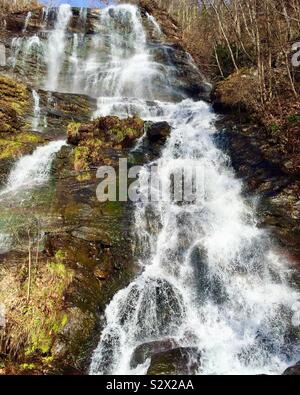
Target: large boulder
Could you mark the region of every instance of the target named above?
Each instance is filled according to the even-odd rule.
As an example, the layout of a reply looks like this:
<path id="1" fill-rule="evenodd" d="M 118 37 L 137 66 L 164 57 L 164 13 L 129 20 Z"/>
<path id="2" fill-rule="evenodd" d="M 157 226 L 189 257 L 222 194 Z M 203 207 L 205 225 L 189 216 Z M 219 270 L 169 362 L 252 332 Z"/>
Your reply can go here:
<path id="1" fill-rule="evenodd" d="M 189 347 L 188 348 L 180 347 L 168 351 L 164 351 L 153 355 L 151 359 L 151 362 L 147 372 L 148 375 L 192 375 L 196 373 L 200 366 L 201 362 L 201 354 L 197 348 Z"/>
<path id="2" fill-rule="evenodd" d="M 98 118 L 86 124 L 74 123 L 69 124 L 67 132 L 68 136 L 68 143 L 76 146 L 74 153 L 74 168 L 76 172 L 88 171 L 93 167 L 100 164 L 113 165 L 118 159 L 119 152 L 126 153 L 126 150 L 133 146 L 136 140 L 144 135 L 144 121 L 137 117 L 130 117 L 126 119 L 121 119 L 115 116 L 107 116 Z"/>
<path id="3" fill-rule="evenodd" d="M 145 122 L 145 130 L 147 137 L 150 142 L 156 142 L 158 141 L 165 142 L 168 137 L 169 137 L 171 132 L 171 128 L 169 124 L 166 122 L 159 122 L 155 123 L 151 122 L 147 122 L 146 124 Z"/>
<path id="4" fill-rule="evenodd" d="M 284 371 L 283 375 L 288 376 L 300 376 L 300 360 L 297 364 L 291 367 L 290 367 Z"/>
<path id="5" fill-rule="evenodd" d="M 135 368 L 139 365 L 144 364 L 147 359 L 152 357 L 154 354 L 159 353 L 166 352 L 171 350 L 178 346 L 178 345 L 174 339 L 164 339 L 166 340 L 155 341 L 147 343 L 142 344 L 136 348 L 132 356 L 130 364 L 131 368 Z"/>

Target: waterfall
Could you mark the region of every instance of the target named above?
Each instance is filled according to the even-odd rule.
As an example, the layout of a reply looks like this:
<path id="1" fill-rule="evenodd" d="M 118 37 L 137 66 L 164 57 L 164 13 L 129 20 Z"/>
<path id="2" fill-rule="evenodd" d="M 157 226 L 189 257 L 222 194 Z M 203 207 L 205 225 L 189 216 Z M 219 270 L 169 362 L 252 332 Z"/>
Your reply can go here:
<path id="1" fill-rule="evenodd" d="M 28 13 L 26 17 L 24 26 L 23 31 L 23 33 L 26 33 L 29 22 L 31 18 L 32 14 L 33 13 L 29 12 Z"/>
<path id="2" fill-rule="evenodd" d="M 160 26 L 156 20 L 153 16 L 147 13 L 146 14 L 146 15 L 150 23 L 153 25 L 154 29 L 155 32 L 158 37 L 160 37 L 162 35 L 162 31 Z"/>
<path id="3" fill-rule="evenodd" d="M 165 77 L 162 71 L 162 65 L 155 63 L 151 56 L 147 47 L 146 35 L 142 23 L 142 19 L 137 7 L 125 4 L 124 5 L 112 6 L 106 8 L 101 12 L 99 22 L 99 33 L 94 36 L 87 50 L 87 59 L 81 59 L 75 72 L 72 80 L 76 82 L 76 87 L 96 97 L 100 95 L 104 97 L 136 97 L 152 99 L 154 98 L 153 90 L 156 82 L 161 80 Z"/>
<path id="4" fill-rule="evenodd" d="M 51 33 L 48 42 L 48 47 L 46 59 L 47 64 L 48 68 L 48 73 L 46 85 L 46 89 L 51 91 L 55 91 L 57 89 L 59 76 L 62 68 L 66 43 L 66 30 L 68 26 L 70 20 L 72 16 L 71 6 L 67 4 L 62 4 L 59 8 L 57 19 L 54 30 Z"/>
<path id="5" fill-rule="evenodd" d="M 12 54 L 9 61 L 13 68 L 15 68 L 17 63 L 19 53 L 20 53 L 22 47 L 22 43 L 23 41 L 22 37 L 14 37 L 12 40 L 11 48 L 12 52 Z"/>
<path id="6" fill-rule="evenodd" d="M 32 123 L 32 127 L 34 131 L 38 131 L 38 130 L 40 123 L 41 110 L 40 105 L 40 97 L 36 90 L 32 90 L 32 94 L 34 102 L 34 117 Z"/>
<path id="7" fill-rule="evenodd" d="M 98 114 L 105 115 L 109 113 L 124 116 L 137 114 L 146 119 L 157 121 L 166 120 L 172 125 L 172 133 L 160 158 L 156 161 L 158 182 L 163 185 L 168 184 L 175 170 L 183 170 L 193 165 L 194 170 L 204 174 L 202 193 L 196 196 L 193 202 L 174 202 L 170 189 L 164 189 L 160 201 L 136 203 L 134 231 L 141 274 L 126 288 L 117 293 L 106 309 L 104 326 L 98 346 L 94 352 L 90 367 L 90 374 L 146 374 L 150 363 L 150 358 L 136 367 L 132 358 L 137 347 L 150 342 L 171 342 L 179 347 L 192 347 L 201 353 L 201 364 L 198 368 L 198 374 L 281 374 L 286 367 L 299 359 L 300 348 L 294 336 L 300 336 L 299 317 L 300 295 L 293 283 L 287 261 L 276 253 L 272 241 L 267 232 L 257 227 L 254 207 L 242 197 L 242 183 L 236 179 L 227 157 L 216 145 L 215 138 L 217 131 L 214 126 L 215 117 L 208 104 L 187 99 L 178 103 L 155 100 L 149 102 L 148 80 L 142 80 L 139 67 L 126 69 L 132 58 L 128 53 L 143 54 L 148 75 L 156 74 L 156 64 L 150 60 L 144 49 L 144 34 L 136 32 L 141 28 L 139 20 L 132 17 L 131 21 L 137 24 L 127 47 L 123 48 L 123 37 L 116 34 L 110 37 L 111 49 L 107 65 L 107 88 L 104 95 L 98 99 Z M 149 165 L 145 165 L 139 176 L 141 193 L 148 193 Z M 106 24 L 114 25 L 114 19 L 122 10 L 117 7 L 109 7 L 103 15 Z M 156 186 L 151 185 L 152 195 L 157 194 Z M 124 57 L 122 72 L 118 70 Z M 129 99 L 121 98 L 128 93 Z"/>
<path id="8" fill-rule="evenodd" d="M 86 27 L 87 17 L 88 9 L 84 7 L 81 7 L 80 12 L 80 16 L 79 18 L 82 25 L 84 32 Z"/>
<path id="9" fill-rule="evenodd" d="M 150 49 L 140 10 L 134 5 L 123 4 L 104 8 L 99 15 L 96 34 L 66 34 L 72 13 L 69 5 L 61 5 L 58 11 L 54 30 L 44 32 L 44 38 L 13 38 L 11 65 L 16 66 L 21 50 L 31 57 L 31 48 L 42 47 L 43 61 L 47 67 L 46 89 L 77 93 L 85 93 L 98 99 L 98 109 L 95 115 L 140 116 L 144 119 L 170 122 L 172 133 L 159 159 L 155 160 L 158 183 L 169 185 L 174 171 L 181 171 L 193 165 L 194 170 L 203 174 L 203 191 L 190 202 L 175 202 L 169 189 L 163 189 L 160 201 L 135 203 L 133 235 L 140 269 L 139 274 L 128 286 L 116 294 L 106 309 L 104 326 L 92 358 L 90 368 L 90 374 L 146 374 L 151 362 L 149 358 L 140 364 L 133 364 L 132 358 L 137 347 L 152 342 L 170 342 L 180 347 L 191 347 L 201 352 L 201 364 L 198 368 L 198 374 L 279 374 L 299 359 L 300 315 L 300 295 L 293 283 L 293 272 L 289 269 L 288 262 L 276 252 L 272 239 L 267 232 L 257 226 L 255 206 L 242 195 L 243 184 L 235 177 L 228 157 L 216 146 L 215 139 L 218 133 L 214 125 L 215 116 L 208 104 L 188 99 L 177 90 L 176 67 L 158 59 L 170 49 L 157 43 Z M 21 158 L 12 170 L 6 187 L 0 194 L 0 201 L 7 196 L 45 183 L 49 178 L 52 160 L 65 142 L 57 141 L 39 148 L 32 154 Z M 147 163 L 139 174 L 141 195 L 148 189 L 150 167 Z M 40 121 L 39 99 L 36 94 L 34 113 L 38 128 Z M 148 16 L 148 20 L 153 26 L 158 36 L 162 32 L 154 17 Z M 85 24 L 85 9 L 80 14 L 80 22 Z M 151 195 L 157 195 L 156 185 L 151 185 Z M 0 244 L 6 240 L 6 236 L 0 234 Z M 48 8 L 44 16 L 45 24 L 48 19 Z"/>
<path id="10" fill-rule="evenodd" d="M 16 193 L 20 191 L 27 190 L 43 184 L 47 182 L 49 178 L 52 162 L 57 152 L 65 145 L 65 141 L 60 140 L 58 141 L 54 141 L 44 146 L 39 147 L 32 153 L 34 154 L 24 156 L 19 159 L 12 170 L 9 176 L 6 187 L 0 192 L 0 201 L 8 196 L 8 194 Z"/>
<path id="11" fill-rule="evenodd" d="M 204 195 L 198 198 L 194 204 L 175 204 L 167 194 L 159 203 L 137 204 L 136 209 L 135 234 L 144 248 L 140 260 L 142 274 L 125 289 L 117 294 L 106 310 L 106 324 L 98 347 L 94 353 L 90 370 L 91 374 L 145 374 L 149 365 L 141 365 L 138 370 L 131 368 L 131 359 L 135 348 L 144 343 L 169 339 L 183 347 L 197 347 L 202 354 L 202 365 L 199 369 L 199 374 L 279 374 L 299 356 L 299 347 L 291 344 L 292 332 L 299 330 L 299 322 L 295 318 L 295 309 L 299 309 L 300 294 L 289 283 L 290 273 L 284 261 L 274 251 L 266 233 L 256 227 L 254 213 L 241 196 L 242 185 L 234 176 L 226 157 L 215 145 L 213 138 L 216 131 L 211 123 L 214 117 L 207 105 L 201 102 L 186 101 L 176 105 L 160 103 L 161 116 L 173 125 L 173 133 L 158 163 L 158 178 L 161 183 L 167 182 L 175 168 L 183 168 L 192 162 L 205 173 Z M 147 189 L 148 169 L 146 165 L 140 176 L 143 188 Z M 159 229 L 156 234 L 150 229 Z"/>
<path id="12" fill-rule="evenodd" d="M 38 36 L 13 38 L 12 45 L 11 63 L 14 68 L 19 61 L 22 69 L 33 75 L 37 74 L 37 81 L 40 82 L 38 73 L 46 68 L 47 77 L 43 84 L 47 90 L 75 93 L 85 93 L 96 98 L 101 97 L 106 98 L 117 97 L 138 98 L 150 100 L 157 98 L 164 99 L 171 99 L 176 91 L 175 86 L 178 82 L 173 77 L 172 84 L 169 79 L 169 74 L 174 71 L 173 65 L 168 65 L 158 61 L 155 52 L 148 44 L 141 14 L 135 5 L 122 4 L 122 5 L 105 7 L 99 14 L 99 20 L 95 22 L 97 32 L 93 35 L 85 34 L 85 28 L 88 9 L 82 8 L 80 12 L 79 27 L 84 33 L 67 34 L 67 30 L 72 13 L 69 5 L 62 5 L 58 9 L 52 9 L 51 14 L 56 15 L 56 22 L 53 30 L 45 30 Z M 158 25 L 154 18 L 149 15 L 148 19 L 159 36 Z M 43 14 L 43 20 L 48 20 L 50 11 L 46 9 Z"/>
<path id="13" fill-rule="evenodd" d="M 79 66 L 78 51 L 79 45 L 78 34 L 74 33 L 73 38 L 73 48 L 72 53 L 70 59 L 70 74 L 74 76 L 73 79 L 73 90 L 75 93 L 78 89 L 78 79 L 79 81 L 78 74 L 78 64 Z"/>

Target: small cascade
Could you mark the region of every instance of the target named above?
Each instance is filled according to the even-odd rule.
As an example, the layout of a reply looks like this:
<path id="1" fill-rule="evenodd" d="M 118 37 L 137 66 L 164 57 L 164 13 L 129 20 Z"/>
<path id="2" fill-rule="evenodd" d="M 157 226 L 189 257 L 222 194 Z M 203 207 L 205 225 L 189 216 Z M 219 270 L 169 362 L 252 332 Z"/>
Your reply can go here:
<path id="1" fill-rule="evenodd" d="M 79 64 L 78 53 L 79 43 L 78 34 L 74 33 L 73 38 L 73 43 L 72 47 L 73 47 L 69 62 L 70 62 L 70 74 L 74 76 L 73 79 L 73 87 L 72 91 L 77 92 L 78 90 L 78 81 L 77 77 L 79 69 L 78 70 Z"/>
<path id="2" fill-rule="evenodd" d="M 88 9 L 84 7 L 81 7 L 80 12 L 79 18 L 81 25 L 82 28 L 85 33 L 86 28 L 87 18 L 88 13 Z"/>
<path id="3" fill-rule="evenodd" d="M 50 8 L 48 7 L 43 7 L 43 10 L 42 19 L 45 27 L 47 27 L 49 15 L 49 12 Z"/>
<path id="4" fill-rule="evenodd" d="M 32 123 L 32 127 L 34 131 L 39 131 L 40 120 L 41 116 L 40 99 L 40 97 L 37 91 L 36 90 L 32 90 L 32 94 L 34 103 L 34 117 Z"/>
<path id="5" fill-rule="evenodd" d="M 18 59 L 18 57 L 22 47 L 23 39 L 22 37 L 15 37 L 12 39 L 11 50 L 12 54 L 9 60 L 9 62 L 12 66 L 13 70 L 16 67 Z"/>
<path id="6" fill-rule="evenodd" d="M 3 254 L 9 251 L 10 247 L 11 240 L 10 235 L 2 233 L 0 233 L 0 254 Z"/>
<path id="7" fill-rule="evenodd" d="M 162 31 L 160 26 L 154 17 L 148 13 L 146 13 L 146 15 L 149 21 L 153 26 L 154 27 L 154 31 L 158 38 L 162 35 Z"/>
<path id="8" fill-rule="evenodd" d="M 24 26 L 23 31 L 23 33 L 26 33 L 29 22 L 32 16 L 32 13 L 30 12 L 29 11 L 26 17 Z"/>
<path id="9" fill-rule="evenodd" d="M 46 86 L 46 90 L 54 91 L 57 89 L 59 77 L 63 63 L 66 43 L 66 30 L 68 26 L 70 20 L 72 16 L 71 6 L 67 4 L 62 4 L 59 8 L 57 19 L 54 30 L 51 33 L 48 41 L 47 50 L 46 60 L 48 71 Z"/>
<path id="10" fill-rule="evenodd" d="M 62 140 L 54 141 L 44 146 L 38 147 L 31 155 L 27 155 L 19 159 L 15 165 L 9 176 L 6 187 L 0 192 L 0 201 L 11 195 L 21 191 L 28 190 L 46 183 L 49 179 L 52 162 L 56 154 L 66 142 Z"/>

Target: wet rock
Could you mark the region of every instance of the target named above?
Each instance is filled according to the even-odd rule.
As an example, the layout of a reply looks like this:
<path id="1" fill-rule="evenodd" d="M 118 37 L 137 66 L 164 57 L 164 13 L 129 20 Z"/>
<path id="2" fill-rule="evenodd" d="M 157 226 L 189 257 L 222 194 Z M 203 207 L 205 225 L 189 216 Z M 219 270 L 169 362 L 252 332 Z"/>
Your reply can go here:
<path id="1" fill-rule="evenodd" d="M 172 42 L 180 42 L 182 39 L 182 34 L 183 34 L 182 30 L 175 19 L 165 10 L 158 7 L 153 1 L 143 0 L 136 0 L 135 2 L 139 5 L 141 9 L 144 16 L 146 16 L 146 12 L 147 13 L 155 17 L 162 29 L 168 40 Z"/>
<path id="2" fill-rule="evenodd" d="M 284 371 L 283 375 L 288 376 L 300 376 L 300 362 L 297 363 L 297 364 L 291 367 L 290 367 Z"/>
<path id="3" fill-rule="evenodd" d="M 69 124 L 67 132 L 68 136 L 68 142 L 76 146 L 74 153 L 74 168 L 76 172 L 88 172 L 92 167 L 101 164 L 112 165 L 116 164 L 119 158 L 120 154 L 126 154 L 126 150 L 133 146 L 135 141 L 144 134 L 144 121 L 137 117 L 130 117 L 126 119 L 121 119 L 115 116 L 107 116 L 98 118 L 88 123 L 84 124 L 73 122 Z"/>
<path id="4" fill-rule="evenodd" d="M 6 65 L 6 49 L 4 45 L 0 43 L 0 67 L 5 67 Z"/>
<path id="5" fill-rule="evenodd" d="M 22 12 L 17 12 L 9 14 L 6 19 L 6 29 L 11 32 L 19 33 L 23 32 L 25 25 L 26 19 L 29 11 L 20 11 Z M 43 12 L 42 7 L 36 7 L 35 9 L 31 8 L 31 17 L 28 21 L 27 26 L 27 31 L 32 33 L 38 31 L 43 27 Z"/>
<path id="6" fill-rule="evenodd" d="M 0 133 L 13 132 L 18 132 L 25 128 L 25 113 L 29 108 L 31 102 L 30 99 L 29 91 L 25 85 L 12 78 L 2 75 L 0 78 Z"/>
<path id="7" fill-rule="evenodd" d="M 97 106 L 96 100 L 85 95 L 51 92 L 49 92 L 42 90 L 37 91 L 40 97 L 40 122 L 37 128 L 44 133 L 43 134 L 52 138 L 56 136 L 60 136 L 65 135 L 65 131 L 70 122 L 75 124 L 89 121 L 94 111 L 96 110 Z"/>
<path id="8" fill-rule="evenodd" d="M 145 343 L 137 347 L 134 352 L 130 363 L 131 368 L 135 368 L 139 365 L 145 363 L 147 359 L 152 357 L 155 354 L 169 351 L 177 347 L 178 347 L 178 343 L 173 339 L 164 339 L 166 340 L 158 341 L 154 341 L 149 343 Z"/>
<path id="9" fill-rule="evenodd" d="M 169 124 L 166 122 L 159 122 L 157 123 L 147 122 L 144 127 L 147 137 L 148 138 L 150 142 L 156 142 L 158 141 L 165 142 L 168 137 L 169 137 L 171 132 L 171 128 Z"/>
<path id="10" fill-rule="evenodd" d="M 216 138 L 216 142 L 219 147 L 228 154 L 231 159 L 232 165 L 238 176 L 244 181 L 244 188 L 243 192 L 248 196 L 255 196 L 260 195 L 260 199 L 257 208 L 261 226 L 269 229 L 277 239 L 282 254 L 286 248 L 291 254 L 300 257 L 299 218 L 299 210 L 297 204 L 300 198 L 300 183 L 296 173 L 288 172 L 284 166 L 286 162 L 283 156 L 279 153 L 273 150 L 274 146 L 279 148 L 278 143 L 272 141 L 268 132 L 264 127 L 253 123 L 249 123 L 249 119 L 240 118 L 233 113 L 222 118 L 217 124 L 220 131 Z M 296 171 L 296 166 L 292 168 Z"/>
<path id="11" fill-rule="evenodd" d="M 197 348 L 186 348 L 182 347 L 159 353 L 152 355 L 150 366 L 147 372 L 147 375 L 191 375 L 195 374 L 200 367 L 201 363 L 201 354 Z"/>
<path id="12" fill-rule="evenodd" d="M 111 244 L 111 240 L 110 240 L 108 235 L 99 228 L 85 227 L 81 227 L 71 232 L 71 235 L 76 238 L 87 241 L 95 241 L 99 242 L 103 246 L 109 247 Z"/>

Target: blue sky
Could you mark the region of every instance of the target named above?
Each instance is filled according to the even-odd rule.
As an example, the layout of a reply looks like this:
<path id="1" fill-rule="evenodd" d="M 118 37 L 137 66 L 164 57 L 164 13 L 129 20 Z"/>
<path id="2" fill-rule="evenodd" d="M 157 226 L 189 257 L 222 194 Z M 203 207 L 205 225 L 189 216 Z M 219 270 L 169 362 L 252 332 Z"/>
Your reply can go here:
<path id="1" fill-rule="evenodd" d="M 58 4 L 68 3 L 75 7 L 87 7 L 93 5 L 99 5 L 100 1 L 90 0 L 43 0 L 41 1 L 45 4 L 54 3 L 55 5 Z"/>
<path id="2" fill-rule="evenodd" d="M 72 5 L 73 6 L 81 7 L 82 6 L 87 6 L 88 1 L 86 0 L 53 0 L 55 1 L 47 0 L 42 0 L 42 2 L 46 4 L 49 3 L 59 4 L 68 3 Z"/>

